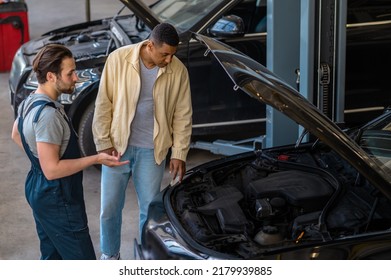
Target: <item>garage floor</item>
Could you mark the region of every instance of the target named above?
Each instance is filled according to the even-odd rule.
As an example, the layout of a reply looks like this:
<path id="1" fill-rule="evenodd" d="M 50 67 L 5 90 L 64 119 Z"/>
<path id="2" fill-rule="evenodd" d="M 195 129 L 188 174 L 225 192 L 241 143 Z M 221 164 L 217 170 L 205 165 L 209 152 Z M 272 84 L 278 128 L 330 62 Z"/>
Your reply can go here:
<path id="1" fill-rule="evenodd" d="M 13 120 L 13 113 L 9 104 L 8 87 L 8 71 L 0 74 L 0 193 L 0 260 L 29 260 L 40 259 L 39 244 L 31 211 L 24 197 L 24 181 L 30 165 L 26 155 L 12 141 L 10 137 Z M 67 1 L 57 0 L 27 0 L 30 38 L 33 39 L 52 29 L 85 21 L 86 17 L 85 0 L 71 0 Z M 100 179 L 100 173 L 96 168 L 92 167 L 84 171 L 84 187 L 86 204 L 90 230 L 97 256 L 100 257 L 99 240 Z M 122 259 L 133 259 L 133 239 L 138 236 L 138 208 L 132 183 L 130 181 L 127 195 L 123 218 L 122 240 L 121 255 Z M 91 0 L 91 20 L 114 15 L 122 6 L 121 1 Z M 189 155 L 188 162 L 188 169 L 210 159 L 220 157 L 201 150 L 192 150 Z M 162 186 L 167 186 L 170 179 L 167 170 Z"/>

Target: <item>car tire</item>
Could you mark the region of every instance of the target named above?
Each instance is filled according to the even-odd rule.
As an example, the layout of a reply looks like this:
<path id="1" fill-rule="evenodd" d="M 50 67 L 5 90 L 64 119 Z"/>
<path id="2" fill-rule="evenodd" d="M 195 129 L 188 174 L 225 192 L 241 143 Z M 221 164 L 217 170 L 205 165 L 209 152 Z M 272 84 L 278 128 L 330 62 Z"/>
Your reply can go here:
<path id="1" fill-rule="evenodd" d="M 91 102 L 86 108 L 80 120 L 79 128 L 78 131 L 79 139 L 79 143 L 81 154 L 83 157 L 92 155 L 97 154 L 95 145 L 93 139 L 92 127 L 92 123 L 94 112 L 94 102 Z"/>

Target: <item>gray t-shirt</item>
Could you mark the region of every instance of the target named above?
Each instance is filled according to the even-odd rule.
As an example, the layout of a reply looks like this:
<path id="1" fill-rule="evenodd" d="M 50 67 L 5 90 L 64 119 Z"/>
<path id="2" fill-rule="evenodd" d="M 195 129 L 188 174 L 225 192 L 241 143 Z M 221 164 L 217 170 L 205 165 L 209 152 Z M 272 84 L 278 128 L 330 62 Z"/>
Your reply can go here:
<path id="1" fill-rule="evenodd" d="M 147 148 L 154 149 L 153 139 L 154 119 L 154 109 L 153 90 L 154 84 L 156 80 L 159 68 L 157 66 L 151 69 L 146 68 L 144 64 L 140 58 L 141 87 L 140 94 L 136 110 L 135 116 L 132 122 L 131 127 L 131 132 L 129 140 L 129 145 L 143 148 Z"/>
<path id="2" fill-rule="evenodd" d="M 42 142 L 54 144 L 61 146 L 60 151 L 60 158 L 64 153 L 68 144 L 70 136 L 70 128 L 65 118 L 66 114 L 62 105 L 58 102 L 51 99 L 46 95 L 37 93 L 33 93 L 23 101 L 25 103 L 23 117 L 24 115 L 23 133 L 33 155 L 37 157 L 37 142 Z M 40 106 L 37 106 L 31 110 L 26 117 L 25 114 L 30 106 L 37 100 L 45 100 L 54 103 L 57 108 L 57 110 L 50 106 L 45 106 L 40 115 L 37 122 L 33 124 L 33 120 Z M 20 103 L 18 115 L 20 115 L 23 103 Z"/>

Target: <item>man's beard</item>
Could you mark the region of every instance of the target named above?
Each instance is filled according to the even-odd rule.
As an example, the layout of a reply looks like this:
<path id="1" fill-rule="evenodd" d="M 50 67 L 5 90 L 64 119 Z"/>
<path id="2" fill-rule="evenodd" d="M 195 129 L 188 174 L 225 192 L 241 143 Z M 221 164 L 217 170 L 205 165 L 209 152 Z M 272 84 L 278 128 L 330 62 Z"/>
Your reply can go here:
<path id="1" fill-rule="evenodd" d="M 63 80 L 57 80 L 56 84 L 56 88 L 59 93 L 71 94 L 73 93 L 75 89 L 75 85 L 74 84 L 69 86 L 65 86 L 65 84 L 61 81 Z"/>

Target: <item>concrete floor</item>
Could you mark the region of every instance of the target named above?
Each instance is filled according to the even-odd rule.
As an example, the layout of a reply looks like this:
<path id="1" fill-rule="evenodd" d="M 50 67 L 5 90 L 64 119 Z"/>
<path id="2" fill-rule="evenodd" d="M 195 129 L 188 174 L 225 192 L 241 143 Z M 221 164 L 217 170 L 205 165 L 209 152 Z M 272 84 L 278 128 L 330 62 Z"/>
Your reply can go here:
<path id="1" fill-rule="evenodd" d="M 13 120 L 13 113 L 9 103 L 8 88 L 8 79 L 9 73 L 0 73 L 0 192 L 0 260 L 32 260 L 40 258 L 39 244 L 31 211 L 24 197 L 24 181 L 30 166 L 27 156 L 12 141 L 10 137 Z M 35 38 L 52 29 L 76 23 L 86 21 L 85 0 L 26 0 L 28 7 L 29 27 L 30 39 Z M 100 257 L 99 240 L 100 178 L 100 173 L 96 168 L 92 167 L 85 170 L 84 175 L 84 184 L 85 198 L 91 236 L 95 247 L 96 255 Z M 133 239 L 138 236 L 138 208 L 132 183 L 131 181 L 128 188 L 123 220 L 121 255 L 122 259 L 133 259 Z M 122 7 L 120 1 L 91 0 L 91 20 L 113 15 Z M 208 152 L 199 150 L 192 150 L 189 155 L 187 164 L 188 169 L 203 162 L 219 157 Z M 167 171 L 161 187 L 167 186 L 170 180 Z"/>

